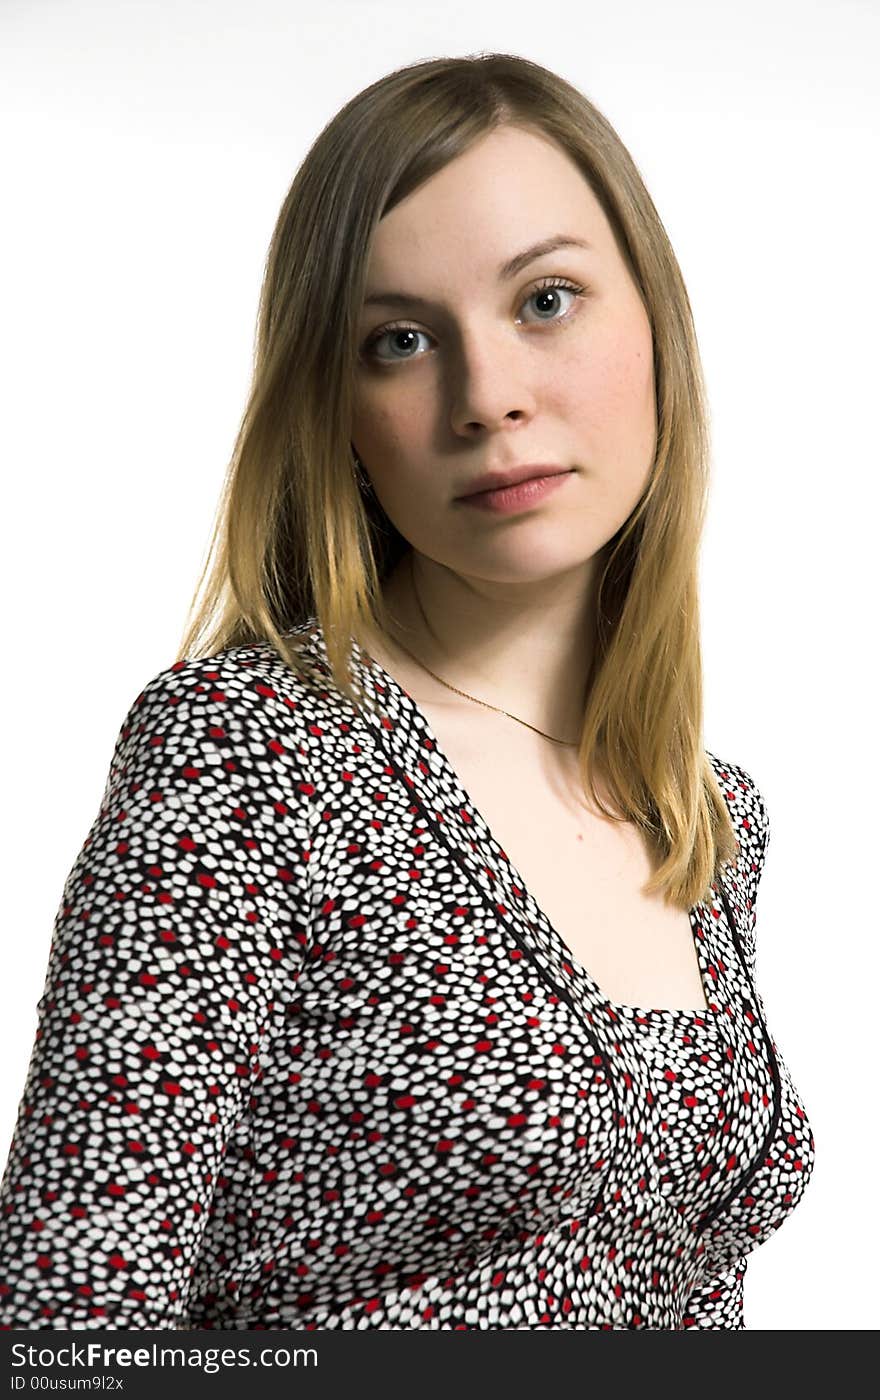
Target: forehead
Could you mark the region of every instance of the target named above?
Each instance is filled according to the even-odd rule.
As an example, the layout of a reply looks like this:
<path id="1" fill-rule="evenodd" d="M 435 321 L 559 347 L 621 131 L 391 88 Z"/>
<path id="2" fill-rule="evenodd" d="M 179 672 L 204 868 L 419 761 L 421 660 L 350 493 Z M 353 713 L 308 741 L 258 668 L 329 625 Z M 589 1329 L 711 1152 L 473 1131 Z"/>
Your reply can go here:
<path id="1" fill-rule="evenodd" d="M 464 265 L 494 283 L 501 264 L 520 250 L 563 231 L 585 240 L 596 253 L 607 252 L 612 234 L 601 206 L 575 159 L 544 134 L 503 127 L 486 135 L 422 184 L 379 221 L 374 233 L 367 265 L 367 294 L 379 286 L 398 286 L 401 272 L 420 280 L 442 278 L 446 270 Z"/>

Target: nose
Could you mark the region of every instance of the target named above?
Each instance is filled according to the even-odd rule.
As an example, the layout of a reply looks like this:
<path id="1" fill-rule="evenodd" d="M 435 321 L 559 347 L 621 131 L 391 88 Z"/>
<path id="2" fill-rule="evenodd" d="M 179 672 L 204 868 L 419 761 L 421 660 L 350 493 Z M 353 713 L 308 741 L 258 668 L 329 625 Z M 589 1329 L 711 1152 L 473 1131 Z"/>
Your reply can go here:
<path id="1" fill-rule="evenodd" d="M 462 337 L 457 357 L 453 357 L 450 389 L 451 407 L 450 416 L 453 432 L 471 437 L 480 430 L 493 431 L 503 426 L 528 420 L 535 412 L 536 388 L 529 381 L 528 357 L 524 347 L 511 340 L 509 335 L 474 330 L 467 338 Z"/>

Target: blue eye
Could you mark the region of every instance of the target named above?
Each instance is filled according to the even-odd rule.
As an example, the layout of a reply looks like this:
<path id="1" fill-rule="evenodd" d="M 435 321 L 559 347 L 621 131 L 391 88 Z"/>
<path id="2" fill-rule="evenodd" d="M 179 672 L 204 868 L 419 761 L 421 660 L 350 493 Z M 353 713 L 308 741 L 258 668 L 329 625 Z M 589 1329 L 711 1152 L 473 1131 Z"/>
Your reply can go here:
<path id="1" fill-rule="evenodd" d="M 374 333 L 364 344 L 364 354 L 381 359 L 376 353 L 376 346 L 387 337 L 412 337 L 426 336 L 426 333 L 404 324 L 387 327 Z M 413 358 L 410 354 L 403 357 L 403 359 Z M 398 349 L 402 347 L 398 343 Z"/>
<path id="2" fill-rule="evenodd" d="M 412 338 L 424 337 L 430 339 L 426 332 L 403 322 L 396 322 L 379 328 L 369 336 L 363 345 L 361 353 L 363 358 L 371 359 L 381 364 L 403 363 L 418 356 L 411 354 L 383 358 L 376 353 L 376 348 L 382 340 L 391 337 L 409 337 L 409 348 L 412 348 Z M 534 290 L 530 293 L 523 305 L 552 291 L 560 290 L 568 292 L 576 298 L 584 293 L 584 287 L 563 278 L 547 278 Z M 565 320 L 573 313 L 570 307 L 563 315 L 553 314 L 538 318 L 548 324 Z M 403 349 L 402 345 L 398 344 L 398 349 Z M 551 312 L 555 312 L 556 308 L 551 308 Z"/>
<path id="3" fill-rule="evenodd" d="M 581 294 L 584 288 L 560 279 L 548 279 L 545 283 L 538 287 L 526 300 L 530 301 L 535 298 L 541 297 L 552 291 L 559 290 L 566 290 L 575 296 Z M 552 319 L 557 320 L 565 318 L 553 315 Z"/>

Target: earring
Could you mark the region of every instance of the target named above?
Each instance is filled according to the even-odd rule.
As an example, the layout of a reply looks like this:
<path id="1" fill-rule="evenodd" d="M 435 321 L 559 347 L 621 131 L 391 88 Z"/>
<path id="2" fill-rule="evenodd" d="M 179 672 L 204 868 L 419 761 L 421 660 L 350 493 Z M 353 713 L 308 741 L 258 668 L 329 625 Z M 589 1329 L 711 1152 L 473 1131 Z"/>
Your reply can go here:
<path id="1" fill-rule="evenodd" d="M 356 454 L 354 456 L 355 474 L 356 480 L 358 485 L 364 493 L 368 495 L 372 493 L 372 485 L 364 470 L 363 465 Z"/>

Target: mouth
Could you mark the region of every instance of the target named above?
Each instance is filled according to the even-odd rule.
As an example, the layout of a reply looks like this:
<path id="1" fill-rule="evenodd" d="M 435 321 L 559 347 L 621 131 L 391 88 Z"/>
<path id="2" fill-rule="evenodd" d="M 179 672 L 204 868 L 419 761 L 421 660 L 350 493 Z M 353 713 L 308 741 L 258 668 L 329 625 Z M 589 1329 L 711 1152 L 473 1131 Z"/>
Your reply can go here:
<path id="1" fill-rule="evenodd" d="M 525 464 L 502 471 L 489 472 L 473 482 L 469 491 L 461 495 L 456 499 L 468 499 L 472 496 L 479 495 L 518 485 L 526 481 L 565 473 L 569 470 L 550 463 Z"/>
<path id="2" fill-rule="evenodd" d="M 473 493 L 459 498 L 462 504 L 500 515 L 514 514 L 536 507 L 562 487 L 564 483 L 574 475 L 574 469 L 569 469 L 536 476 L 529 476 L 513 484 Z"/>

